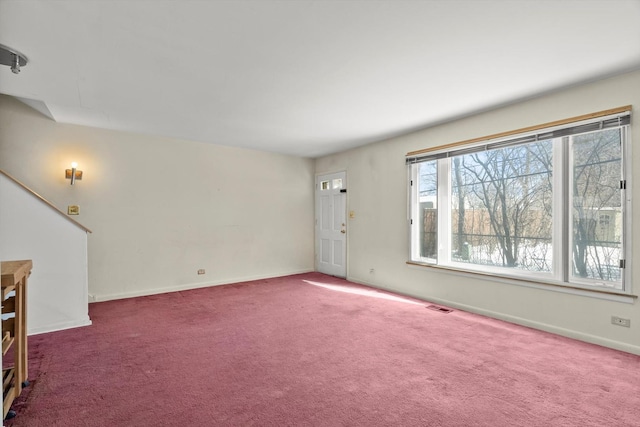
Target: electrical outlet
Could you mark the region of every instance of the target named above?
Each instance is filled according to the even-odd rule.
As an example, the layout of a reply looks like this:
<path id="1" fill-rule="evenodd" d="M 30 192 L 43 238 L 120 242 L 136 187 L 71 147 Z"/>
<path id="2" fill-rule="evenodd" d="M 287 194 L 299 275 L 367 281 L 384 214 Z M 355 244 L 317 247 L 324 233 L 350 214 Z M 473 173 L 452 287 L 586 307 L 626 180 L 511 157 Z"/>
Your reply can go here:
<path id="1" fill-rule="evenodd" d="M 198 275 L 202 275 L 205 274 L 205 269 L 199 269 L 197 272 Z"/>
<path id="2" fill-rule="evenodd" d="M 614 326 L 615 325 L 626 327 L 630 327 L 630 319 L 621 318 L 616 316 L 612 316 L 611 318 L 611 322 Z"/>

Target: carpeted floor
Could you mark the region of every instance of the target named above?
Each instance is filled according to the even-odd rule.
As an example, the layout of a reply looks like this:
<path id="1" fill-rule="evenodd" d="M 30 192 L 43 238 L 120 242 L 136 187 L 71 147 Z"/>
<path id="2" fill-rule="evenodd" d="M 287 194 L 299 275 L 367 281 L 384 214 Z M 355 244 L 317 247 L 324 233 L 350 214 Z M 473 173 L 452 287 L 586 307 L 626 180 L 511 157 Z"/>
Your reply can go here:
<path id="1" fill-rule="evenodd" d="M 398 297 L 316 273 L 279 278 L 154 296 L 92 304 L 90 310 L 93 326 L 30 337 L 30 379 L 32 383 L 14 405 L 18 417 L 4 422 L 6 427 L 101 426 L 414 426 L 640 426 L 640 357 L 459 311 L 443 313 L 425 308 L 429 303 Z"/>

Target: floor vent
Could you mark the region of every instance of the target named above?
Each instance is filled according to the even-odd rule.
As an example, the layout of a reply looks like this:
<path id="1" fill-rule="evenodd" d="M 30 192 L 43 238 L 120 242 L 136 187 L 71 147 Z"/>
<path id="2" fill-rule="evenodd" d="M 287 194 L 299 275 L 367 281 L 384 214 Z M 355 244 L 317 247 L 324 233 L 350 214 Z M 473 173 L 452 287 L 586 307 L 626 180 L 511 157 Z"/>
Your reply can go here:
<path id="1" fill-rule="evenodd" d="M 437 311 L 443 313 L 449 313 L 453 311 L 452 309 L 447 308 L 434 305 L 428 305 L 430 306 L 426 306 L 426 308 L 432 310 Z"/>

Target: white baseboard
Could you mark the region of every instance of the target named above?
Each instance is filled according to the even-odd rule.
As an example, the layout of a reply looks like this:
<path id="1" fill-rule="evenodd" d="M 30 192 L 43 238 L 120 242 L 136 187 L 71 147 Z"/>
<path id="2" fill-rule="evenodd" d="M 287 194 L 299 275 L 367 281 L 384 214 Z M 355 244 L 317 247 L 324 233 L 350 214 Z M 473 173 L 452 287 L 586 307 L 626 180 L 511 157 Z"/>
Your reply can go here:
<path id="1" fill-rule="evenodd" d="M 36 335 L 46 333 L 64 330 L 74 328 L 88 326 L 92 325 L 92 322 L 88 316 L 85 318 L 71 321 L 61 322 L 54 324 L 33 328 L 28 328 L 28 336 Z"/>
<path id="2" fill-rule="evenodd" d="M 238 283 L 257 280 L 261 280 L 307 273 L 315 271 L 314 269 L 299 270 L 267 275 L 246 276 L 205 282 L 185 284 L 167 287 L 148 289 L 137 291 L 109 294 L 91 294 L 91 302 L 99 302 L 137 297 L 160 294 L 208 287 Z"/>
<path id="3" fill-rule="evenodd" d="M 637 346 L 623 342 L 617 341 L 602 337 L 543 323 L 515 316 L 458 303 L 444 299 L 428 297 L 429 302 L 431 302 L 496 319 L 519 325 L 524 326 L 589 343 L 630 353 L 640 355 L 640 346 Z M 364 285 L 394 293 L 411 297 L 425 301 L 427 297 L 403 292 L 394 289 L 381 286 L 357 279 L 353 278 L 348 278 L 347 280 Z"/>

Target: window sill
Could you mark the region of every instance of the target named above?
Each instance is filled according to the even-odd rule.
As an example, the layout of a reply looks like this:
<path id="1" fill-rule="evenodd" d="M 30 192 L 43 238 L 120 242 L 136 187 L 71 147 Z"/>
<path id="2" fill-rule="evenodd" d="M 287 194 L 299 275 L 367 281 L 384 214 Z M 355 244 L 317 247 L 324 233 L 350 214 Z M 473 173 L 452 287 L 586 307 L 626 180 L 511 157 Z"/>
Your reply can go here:
<path id="1" fill-rule="evenodd" d="M 466 277 L 483 278 L 498 282 L 564 293 L 589 297 L 618 302 L 629 303 L 633 303 L 637 300 L 638 296 L 621 292 L 611 291 L 602 289 L 589 289 L 568 284 L 563 284 L 534 280 L 528 280 L 517 277 L 505 276 L 497 275 L 489 273 L 458 269 L 446 266 L 427 264 L 414 261 L 407 261 L 406 264 L 411 267 L 428 268 L 447 272 L 452 274 Z"/>

